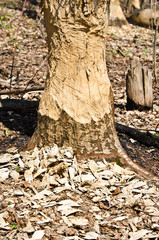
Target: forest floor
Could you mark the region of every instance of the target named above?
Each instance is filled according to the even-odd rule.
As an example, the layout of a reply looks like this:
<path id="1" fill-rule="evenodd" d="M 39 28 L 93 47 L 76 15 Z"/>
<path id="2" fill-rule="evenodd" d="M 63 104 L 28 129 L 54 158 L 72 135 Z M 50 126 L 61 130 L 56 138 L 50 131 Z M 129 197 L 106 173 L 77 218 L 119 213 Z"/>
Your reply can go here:
<path id="1" fill-rule="evenodd" d="M 76 193 L 65 192 L 61 192 L 57 189 L 57 185 L 52 196 L 49 191 L 39 196 L 37 191 L 43 190 L 43 186 L 38 189 L 38 182 L 33 185 L 27 185 L 27 175 L 22 170 L 18 178 L 15 172 L 15 165 L 17 154 L 25 148 L 36 126 L 37 116 L 37 111 L 4 111 L 0 110 L 0 153 L 5 154 L 9 154 L 9 160 L 1 158 L 0 167 L 2 171 L 4 163 L 13 168 L 9 175 L 13 178 L 5 178 L 1 180 L 0 196 L 1 194 L 0 220 L 4 221 L 0 228 L 0 239 L 116 239 L 140 239 L 134 235 L 137 234 L 142 239 L 157 239 L 159 235 L 158 212 L 151 214 L 151 217 L 146 214 L 143 209 L 144 204 L 150 201 L 150 197 L 145 197 L 145 203 L 136 204 L 136 200 L 141 198 L 137 192 L 138 190 L 142 195 L 144 191 L 154 196 L 157 196 L 156 190 L 148 192 L 148 185 L 135 176 L 130 172 L 125 172 L 122 181 L 122 185 L 125 179 L 135 188 L 135 192 L 131 187 L 131 195 L 135 194 L 135 200 L 131 199 L 133 207 L 129 207 L 117 199 L 116 195 L 121 193 L 121 175 L 120 180 L 117 185 L 114 179 L 119 179 L 122 170 L 114 169 L 114 165 L 109 166 L 110 175 L 109 181 L 112 185 L 107 200 L 103 201 L 103 192 L 94 194 L 92 184 L 89 190 L 81 186 Z M 47 73 L 47 49 L 46 36 L 43 18 L 38 5 L 27 4 L 20 25 L 14 63 L 13 62 L 14 45 L 16 42 L 16 36 L 22 9 L 22 1 L 16 1 L 6 0 L 5 3 L 0 1 L 0 86 L 1 91 L 19 90 L 26 88 L 43 87 Z M 141 130 L 150 131 L 159 131 L 159 89 L 153 84 L 153 109 L 140 111 L 139 110 L 129 111 L 126 110 L 126 75 L 134 56 L 138 56 L 143 66 L 147 66 L 152 71 L 153 67 L 152 58 L 153 52 L 152 43 L 154 31 L 140 27 L 130 25 L 123 28 L 118 28 L 110 26 L 108 30 L 106 51 L 107 59 L 106 59 L 109 78 L 112 84 L 114 94 L 115 114 L 115 122 Z M 133 139 L 127 135 L 118 133 L 121 144 L 131 159 L 157 176 L 159 176 L 159 150 L 153 146 L 146 146 Z M 70 213 L 62 213 L 62 219 L 59 212 L 62 210 L 57 211 L 57 202 L 61 201 L 61 204 L 66 204 L 62 200 L 68 197 L 74 200 L 69 207 L 81 208 L 78 212 L 77 217 L 82 221 L 76 224 L 77 218 L 67 219 Z M 18 99 L 34 100 L 39 101 L 41 96 L 42 91 L 34 91 L 30 90 L 29 92 L 10 94 L 11 98 Z M 157 42 L 157 70 L 159 76 L 159 42 Z M 79 212 L 84 212 L 85 216 L 89 215 L 89 225 L 86 218 L 82 218 Z M 1 95 L 1 99 L 5 99 L 9 97 L 8 93 Z M 87 163 L 82 163 L 85 170 L 88 169 Z M 91 201 L 91 197 L 86 198 L 85 193 L 93 197 L 94 201 Z M 25 205 L 25 210 L 20 217 L 20 212 Z M 151 202 L 151 207 L 157 204 L 157 201 L 153 199 L 154 205 Z M 133 216 L 132 220 L 128 224 L 127 219 Z M 50 206 L 55 206 L 55 210 L 50 210 Z M 11 90 L 10 87 L 10 78 L 12 74 Z M 91 172 L 92 166 L 90 161 L 89 166 Z M 78 196 L 80 190 L 83 195 Z M 9 225 L 5 224 L 8 218 Z M 88 212 L 89 205 L 92 210 Z M 112 218 L 112 211 L 115 217 Z M 119 49 L 122 51 L 123 55 L 120 53 Z M 27 199 L 31 199 L 29 204 Z M 118 204 L 118 209 L 116 209 L 116 204 Z M 44 234 L 45 229 L 45 238 L 43 238 Z M 21 159 L 25 159 L 22 155 Z M 21 164 L 19 168 L 23 168 Z M 48 208 L 50 212 L 48 216 Z M 38 238 L 33 234 L 38 235 Z"/>

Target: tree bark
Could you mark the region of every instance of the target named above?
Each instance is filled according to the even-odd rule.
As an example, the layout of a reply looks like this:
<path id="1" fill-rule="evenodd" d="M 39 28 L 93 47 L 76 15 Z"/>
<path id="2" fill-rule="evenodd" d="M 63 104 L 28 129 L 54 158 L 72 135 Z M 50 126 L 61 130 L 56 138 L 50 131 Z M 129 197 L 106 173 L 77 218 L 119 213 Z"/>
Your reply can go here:
<path id="1" fill-rule="evenodd" d="M 103 156 L 107 158 L 114 157 L 121 157 L 121 161 L 137 171 L 148 177 L 149 173 L 134 164 L 123 151 L 120 144 L 115 130 L 113 114 L 113 97 L 110 82 L 107 73 L 106 65 L 105 61 L 106 39 L 108 4 L 105 0 L 51 0 L 44 0 L 44 12 L 49 52 L 49 66 L 47 79 L 44 92 L 41 99 L 38 112 L 38 124 L 35 132 L 29 144 L 29 149 L 38 146 L 51 145 L 55 143 L 59 146 L 71 146 L 78 157 L 92 157 L 96 158 Z"/>

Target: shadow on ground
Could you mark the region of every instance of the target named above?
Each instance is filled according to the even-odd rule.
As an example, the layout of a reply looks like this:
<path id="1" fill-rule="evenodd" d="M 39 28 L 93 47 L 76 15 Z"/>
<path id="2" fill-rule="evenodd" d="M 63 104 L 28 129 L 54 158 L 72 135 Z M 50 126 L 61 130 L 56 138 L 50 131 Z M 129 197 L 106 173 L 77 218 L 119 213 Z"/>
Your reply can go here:
<path id="1" fill-rule="evenodd" d="M 0 111 L 0 122 L 2 122 L 5 127 L 11 130 L 20 132 L 20 134 L 24 134 L 28 136 L 31 136 L 33 133 L 35 129 L 37 122 L 37 112 L 35 111 Z"/>

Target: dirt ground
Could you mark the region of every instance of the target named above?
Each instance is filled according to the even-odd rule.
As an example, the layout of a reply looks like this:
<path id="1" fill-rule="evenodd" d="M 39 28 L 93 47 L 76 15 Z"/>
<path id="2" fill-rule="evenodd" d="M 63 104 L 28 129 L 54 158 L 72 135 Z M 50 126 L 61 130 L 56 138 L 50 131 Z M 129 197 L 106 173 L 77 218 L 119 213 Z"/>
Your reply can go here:
<path id="1" fill-rule="evenodd" d="M 46 36 L 43 17 L 37 1 L 32 1 L 32 4 L 27 3 L 20 24 L 17 36 L 17 32 L 23 4 L 19 1 L 10 1 L 0 2 L 0 44 L 1 48 L 0 57 L 0 85 L 1 91 L 9 91 L 10 87 L 10 78 L 12 74 L 11 90 L 17 90 L 24 88 L 43 87 L 47 73 L 47 49 Z M 133 57 L 138 56 L 143 66 L 147 66 L 153 72 L 153 63 L 152 58 L 153 52 L 152 43 L 154 34 L 153 30 L 131 25 L 122 28 L 122 29 L 110 26 L 108 32 L 106 44 L 107 58 L 106 60 L 109 77 L 112 84 L 114 94 L 115 114 L 115 120 L 116 122 L 142 130 L 159 131 L 159 126 L 157 127 L 159 120 L 159 90 L 154 83 L 153 90 L 154 99 L 153 102 L 153 109 L 140 111 L 136 110 L 132 111 L 126 111 L 126 75 Z M 19 112 L 11 111 L 0 111 L 0 151 L 4 152 L 9 148 L 15 146 L 22 150 L 26 146 L 36 126 L 37 114 L 35 111 L 23 111 Z M 126 135 L 119 133 L 119 138 L 123 147 L 133 161 L 153 172 L 154 175 L 159 175 L 159 149 L 152 146 L 150 147 L 143 145 Z M 11 94 L 10 98 L 32 100 L 40 100 L 42 91 L 29 91 L 31 92 Z M 159 75 L 159 50 L 158 48 L 159 42 L 157 42 L 157 71 Z M 14 44 L 18 44 L 17 45 L 14 62 L 13 61 Z M 9 94 L 1 95 L 2 99 L 8 98 Z M 119 48 L 124 55 L 120 54 Z"/>

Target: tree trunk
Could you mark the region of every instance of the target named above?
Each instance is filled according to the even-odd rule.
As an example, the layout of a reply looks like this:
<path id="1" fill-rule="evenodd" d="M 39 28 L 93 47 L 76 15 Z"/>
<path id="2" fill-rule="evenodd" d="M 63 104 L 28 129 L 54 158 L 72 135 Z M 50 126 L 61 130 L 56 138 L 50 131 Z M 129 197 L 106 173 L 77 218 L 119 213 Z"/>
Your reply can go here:
<path id="1" fill-rule="evenodd" d="M 49 51 L 49 66 L 47 79 L 44 92 L 41 99 L 38 112 L 38 124 L 35 132 L 30 142 L 29 147 L 51 145 L 55 143 L 59 146 L 71 146 L 78 157 L 98 157 L 103 156 L 108 157 L 125 156 L 123 161 L 135 169 L 135 165 L 130 161 L 130 163 L 123 151 L 117 137 L 114 124 L 113 113 L 113 100 L 112 91 L 106 68 L 105 57 L 107 21 L 108 3 L 104 0 L 65 0 L 61 1 L 57 0 L 45 0 L 44 5 L 44 9 L 45 21 L 47 32 Z M 146 175 L 143 169 L 143 174 Z"/>
<path id="2" fill-rule="evenodd" d="M 87 154 L 102 153 L 109 154 L 116 149 L 115 144 L 115 140 L 116 136 L 113 119 L 112 100 L 112 89 L 107 74 L 105 59 L 105 43 L 107 19 L 107 5 L 106 1 L 62 1 L 60 5 L 59 0 L 53 1 L 46 0 L 44 7 L 45 20 L 47 32 L 50 56 L 49 61 L 49 71 L 44 92 L 41 99 L 38 114 L 38 126 L 32 140 L 35 144 L 40 146 L 55 143 L 61 146 L 72 146 L 75 151 L 80 154 Z"/>
<path id="3" fill-rule="evenodd" d="M 128 25 L 128 23 L 124 14 L 121 8 L 119 0 L 111 0 L 110 3 L 110 8 L 109 21 L 109 25 L 113 25 L 115 26 L 122 27 L 124 25 Z"/>

